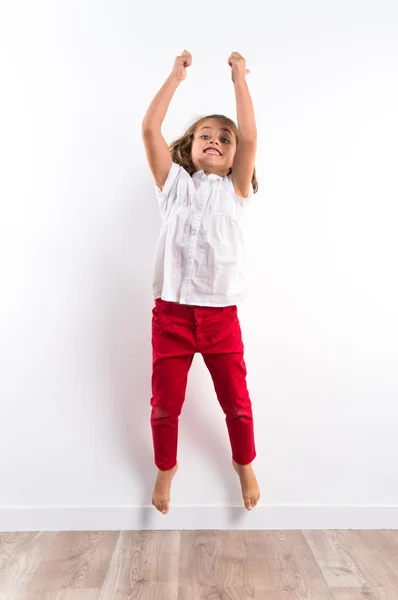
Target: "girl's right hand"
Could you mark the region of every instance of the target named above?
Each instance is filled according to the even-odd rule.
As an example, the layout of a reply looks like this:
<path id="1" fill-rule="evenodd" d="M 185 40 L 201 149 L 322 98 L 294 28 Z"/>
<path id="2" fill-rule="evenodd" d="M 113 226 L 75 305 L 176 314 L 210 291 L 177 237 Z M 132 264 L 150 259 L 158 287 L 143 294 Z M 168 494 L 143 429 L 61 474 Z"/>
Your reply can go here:
<path id="1" fill-rule="evenodd" d="M 181 55 L 176 57 L 172 71 L 172 73 L 176 76 L 179 81 L 183 81 L 186 76 L 186 67 L 191 66 L 192 62 L 192 57 L 190 53 L 185 49 Z"/>

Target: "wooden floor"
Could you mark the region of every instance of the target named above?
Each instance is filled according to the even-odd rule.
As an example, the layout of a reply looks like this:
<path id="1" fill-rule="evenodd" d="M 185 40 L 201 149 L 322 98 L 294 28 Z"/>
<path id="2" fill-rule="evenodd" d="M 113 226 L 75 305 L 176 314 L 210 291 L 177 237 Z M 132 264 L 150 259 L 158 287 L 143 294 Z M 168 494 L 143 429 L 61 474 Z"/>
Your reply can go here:
<path id="1" fill-rule="evenodd" d="M 309 531 L 126 531 L 118 532 L 0 533 L 0 600 L 6 600 L 303 600 L 398 600 L 398 530 L 339 530 Z"/>

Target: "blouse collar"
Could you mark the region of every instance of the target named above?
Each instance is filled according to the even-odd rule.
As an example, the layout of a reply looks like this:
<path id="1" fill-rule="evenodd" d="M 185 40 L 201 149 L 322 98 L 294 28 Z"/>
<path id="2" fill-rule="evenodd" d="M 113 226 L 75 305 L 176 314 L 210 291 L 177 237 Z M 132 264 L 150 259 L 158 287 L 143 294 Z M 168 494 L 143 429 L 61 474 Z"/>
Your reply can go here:
<path id="1" fill-rule="evenodd" d="M 192 177 L 204 180 L 208 179 L 213 180 L 223 180 L 227 177 L 223 177 L 216 174 L 212 174 L 206 175 L 203 169 L 202 170 L 195 172 Z"/>

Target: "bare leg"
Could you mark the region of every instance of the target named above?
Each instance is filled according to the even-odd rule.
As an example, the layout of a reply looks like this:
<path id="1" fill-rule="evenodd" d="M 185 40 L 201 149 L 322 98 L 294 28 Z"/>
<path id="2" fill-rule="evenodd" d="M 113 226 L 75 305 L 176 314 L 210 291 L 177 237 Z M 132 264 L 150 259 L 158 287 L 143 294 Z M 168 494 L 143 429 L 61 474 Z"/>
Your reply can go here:
<path id="1" fill-rule="evenodd" d="M 234 461 L 232 461 L 233 466 L 235 469 L 240 479 L 242 494 L 246 510 L 252 510 L 256 505 L 260 497 L 260 492 L 256 477 L 253 470 L 251 463 L 247 465 L 240 465 Z"/>
<path id="2" fill-rule="evenodd" d="M 167 514 L 169 510 L 171 482 L 178 468 L 178 461 L 175 466 L 171 469 L 166 471 L 162 471 L 159 469 L 153 493 L 152 502 L 153 506 L 158 510 L 164 514 Z"/>

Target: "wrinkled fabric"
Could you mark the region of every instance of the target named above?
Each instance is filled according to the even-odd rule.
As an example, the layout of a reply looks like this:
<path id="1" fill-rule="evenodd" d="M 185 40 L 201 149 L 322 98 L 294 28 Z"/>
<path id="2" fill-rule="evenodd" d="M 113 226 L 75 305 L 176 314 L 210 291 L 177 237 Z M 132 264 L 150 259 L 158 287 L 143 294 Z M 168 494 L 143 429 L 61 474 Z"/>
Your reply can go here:
<path id="1" fill-rule="evenodd" d="M 185 398 L 188 373 L 195 354 L 200 352 L 212 377 L 217 397 L 224 414 L 230 440 L 233 460 L 241 465 L 250 464 L 256 455 L 253 426 L 252 408 L 246 382 L 246 367 L 244 359 L 244 347 L 236 305 L 221 307 L 184 306 L 157 298 L 152 313 L 152 343 L 153 365 L 152 379 L 151 418 L 155 464 L 160 470 L 169 470 L 175 466 L 177 459 L 178 431 L 179 418 Z"/>
<path id="2" fill-rule="evenodd" d="M 156 249 L 153 277 L 153 297 L 184 304 L 207 306 L 226 306 L 236 304 L 246 297 L 244 229 L 245 215 L 253 195 L 252 184 L 247 198 L 238 197 L 234 190 L 231 175 L 224 177 L 213 174 L 206 175 L 203 170 L 196 172 L 192 176 L 181 166 L 173 162 L 162 191 L 155 182 L 156 195 L 162 220 L 161 228 Z"/>

